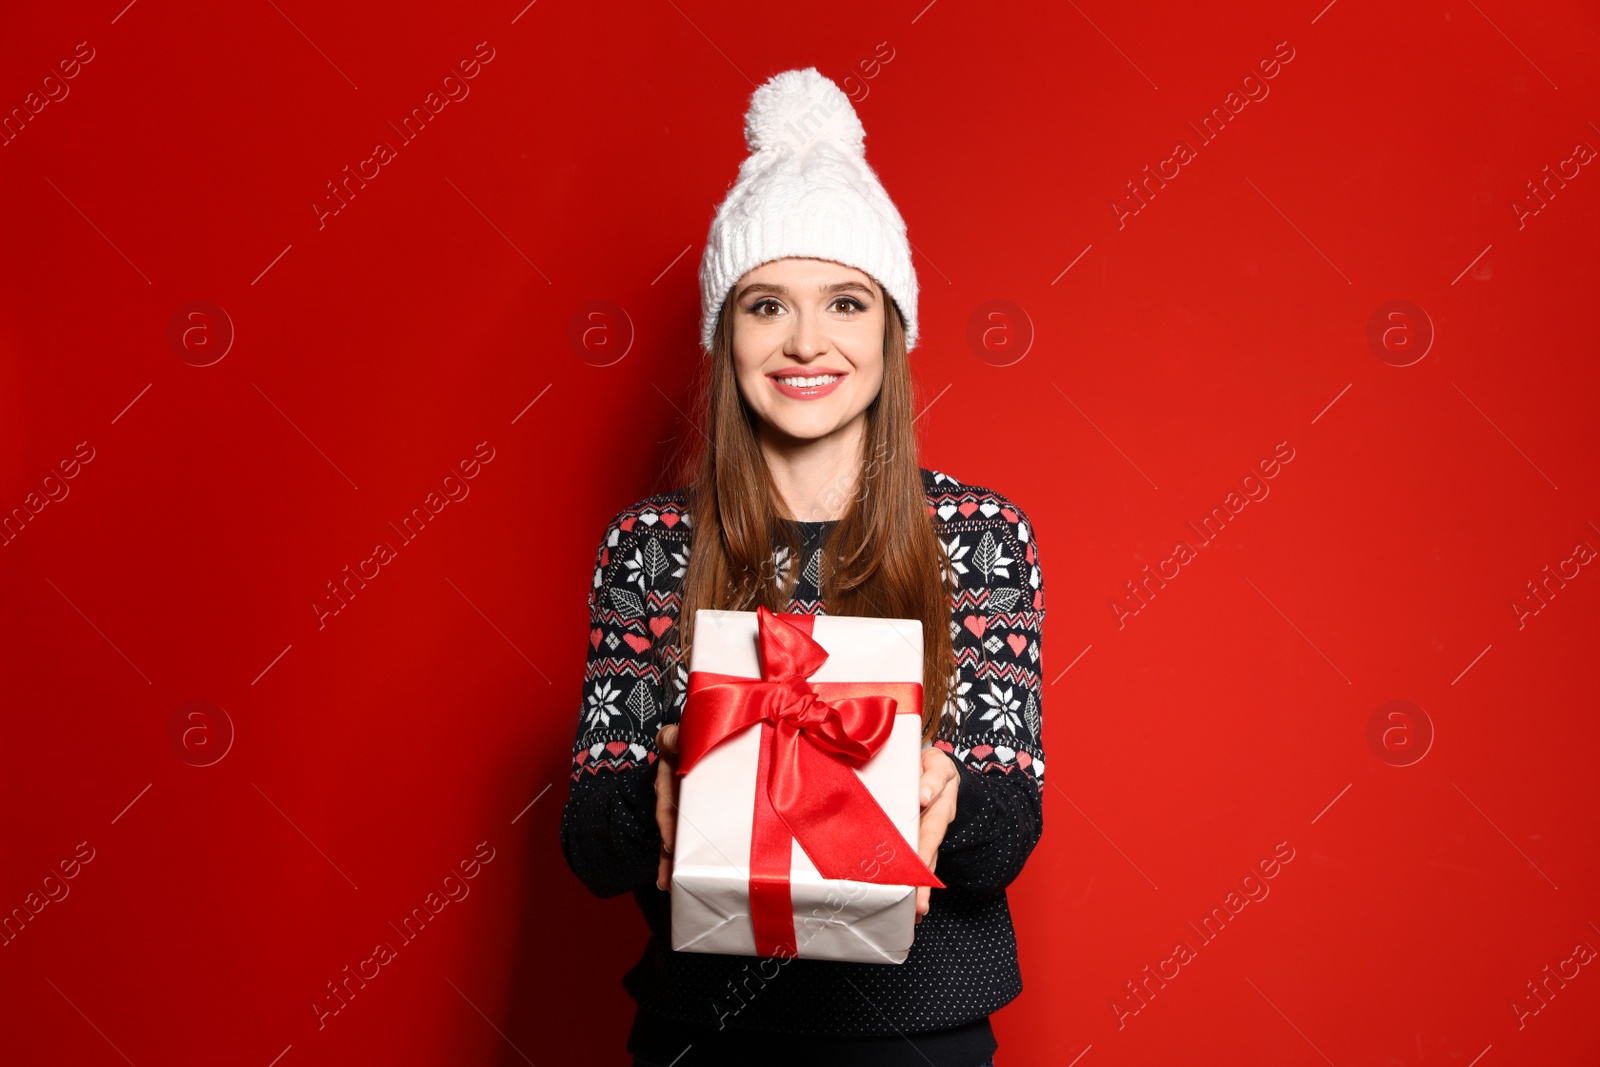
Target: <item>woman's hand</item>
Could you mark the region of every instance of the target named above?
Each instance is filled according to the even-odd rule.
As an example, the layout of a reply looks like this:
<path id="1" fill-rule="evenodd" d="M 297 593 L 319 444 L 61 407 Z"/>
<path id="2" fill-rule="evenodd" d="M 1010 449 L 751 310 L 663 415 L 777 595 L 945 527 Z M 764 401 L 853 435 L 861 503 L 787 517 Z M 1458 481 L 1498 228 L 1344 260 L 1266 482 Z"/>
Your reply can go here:
<path id="1" fill-rule="evenodd" d="M 656 817 L 662 840 L 662 844 L 658 867 L 657 888 L 665 891 L 670 889 L 672 854 L 675 836 L 678 794 L 679 787 L 676 772 L 678 760 L 678 724 L 662 726 L 655 737 L 658 756 L 655 782 L 656 800 Z"/>
<path id="2" fill-rule="evenodd" d="M 952 759 L 941 750 L 931 747 L 922 750 L 921 762 L 922 772 L 919 788 L 922 809 L 919 826 L 919 856 L 931 871 L 935 869 L 939 847 L 950 823 L 955 818 L 959 780 L 959 773 Z M 917 887 L 916 904 L 916 922 L 920 923 L 930 906 L 930 886 Z"/>

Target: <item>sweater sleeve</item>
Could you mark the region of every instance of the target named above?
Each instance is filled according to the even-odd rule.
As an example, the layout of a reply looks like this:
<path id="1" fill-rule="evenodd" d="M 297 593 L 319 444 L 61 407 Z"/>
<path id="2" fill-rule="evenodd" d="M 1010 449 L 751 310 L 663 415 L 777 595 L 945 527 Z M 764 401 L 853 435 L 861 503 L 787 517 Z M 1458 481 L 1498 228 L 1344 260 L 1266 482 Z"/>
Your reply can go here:
<path id="1" fill-rule="evenodd" d="M 934 742 L 957 764 L 959 779 L 956 813 L 940 846 L 935 872 L 949 887 L 999 893 L 1017 877 L 1042 833 L 1043 750 L 1040 666 L 1044 595 L 1038 552 L 1026 513 L 1001 497 L 1002 511 L 983 531 L 945 539 L 965 565 L 952 619 L 959 679 L 952 700 L 956 714 L 955 739 Z"/>
<path id="2" fill-rule="evenodd" d="M 663 672 L 650 653 L 657 638 L 648 625 L 651 583 L 657 568 L 640 566 L 641 540 L 625 510 L 612 519 L 596 552 L 594 576 L 589 597 L 590 629 L 569 790 L 560 826 L 562 852 L 570 868 L 591 892 L 602 898 L 655 885 L 661 837 L 655 817 L 656 732 L 662 723 Z"/>

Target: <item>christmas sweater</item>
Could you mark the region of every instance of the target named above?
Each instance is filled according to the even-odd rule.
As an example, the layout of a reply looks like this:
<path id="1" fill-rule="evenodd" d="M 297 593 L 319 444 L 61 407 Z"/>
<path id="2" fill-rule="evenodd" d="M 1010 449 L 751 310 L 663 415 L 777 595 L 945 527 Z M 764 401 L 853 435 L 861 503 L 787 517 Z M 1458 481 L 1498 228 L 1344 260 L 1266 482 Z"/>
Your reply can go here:
<path id="1" fill-rule="evenodd" d="M 939 849 L 935 871 L 946 887 L 934 889 L 906 960 L 896 965 L 801 959 L 777 960 L 670 950 L 670 894 L 655 887 L 661 838 L 655 815 L 656 731 L 681 716 L 689 673 L 668 634 L 680 607 L 680 587 L 692 546 L 693 521 L 683 489 L 653 495 L 615 514 L 598 545 L 589 600 L 591 620 L 570 784 L 560 829 L 564 859 L 588 889 L 601 898 L 632 892 L 652 933 L 641 957 L 622 979 L 642 1014 L 694 1028 L 792 1035 L 902 1035 L 948 1029 L 982 1019 L 1022 992 L 1017 945 L 1006 893 L 1041 835 L 1044 761 L 1040 662 L 1044 593 L 1035 534 L 1024 510 L 996 492 L 922 468 L 928 512 L 960 585 L 949 597 L 950 627 L 959 681 L 953 685 L 939 748 L 954 761 L 959 777 L 956 812 Z M 775 581 L 785 582 L 791 565 L 803 568 L 786 612 L 825 614 L 819 589 L 820 546 L 836 521 L 796 523 L 804 545 L 796 560 L 780 545 L 774 551 Z"/>

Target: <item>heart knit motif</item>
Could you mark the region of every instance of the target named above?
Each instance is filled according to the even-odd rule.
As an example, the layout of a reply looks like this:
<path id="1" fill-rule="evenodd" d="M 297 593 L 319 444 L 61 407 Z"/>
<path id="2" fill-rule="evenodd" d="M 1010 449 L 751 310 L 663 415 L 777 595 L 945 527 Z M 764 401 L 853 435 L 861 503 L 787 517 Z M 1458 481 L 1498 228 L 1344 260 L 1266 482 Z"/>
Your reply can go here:
<path id="1" fill-rule="evenodd" d="M 1014 523 L 1018 521 L 1018 514 L 1012 509 L 1008 507 L 1006 508 L 1002 508 L 1000 513 L 1010 522 Z"/>
<path id="2" fill-rule="evenodd" d="M 660 520 L 669 528 L 674 527 L 679 520 L 680 516 L 675 513 L 663 513 Z"/>
<path id="3" fill-rule="evenodd" d="M 598 649 L 603 633 L 601 628 L 594 628 L 590 634 L 590 644 L 596 649 Z"/>
<path id="4" fill-rule="evenodd" d="M 636 521 L 636 517 L 631 516 L 619 523 L 620 529 L 626 532 L 632 532 Z"/>
<path id="5" fill-rule="evenodd" d="M 1019 634 L 1010 634 L 1006 639 L 1015 654 L 1020 657 L 1027 645 L 1027 640 L 1026 636 Z"/>
<path id="6" fill-rule="evenodd" d="M 654 635 L 658 638 L 673 625 L 673 619 L 669 615 L 650 618 L 649 626 Z"/>
<path id="7" fill-rule="evenodd" d="M 639 635 L 629 634 L 623 634 L 623 640 L 637 653 L 642 653 L 652 646 L 650 639 Z"/>
<path id="8" fill-rule="evenodd" d="M 974 501 L 969 501 L 961 504 L 958 509 L 964 517 L 970 517 L 979 507 L 978 503 Z"/>
<path id="9" fill-rule="evenodd" d="M 983 616 L 969 615 L 963 620 L 963 624 L 977 637 L 981 639 L 989 621 L 987 616 Z"/>

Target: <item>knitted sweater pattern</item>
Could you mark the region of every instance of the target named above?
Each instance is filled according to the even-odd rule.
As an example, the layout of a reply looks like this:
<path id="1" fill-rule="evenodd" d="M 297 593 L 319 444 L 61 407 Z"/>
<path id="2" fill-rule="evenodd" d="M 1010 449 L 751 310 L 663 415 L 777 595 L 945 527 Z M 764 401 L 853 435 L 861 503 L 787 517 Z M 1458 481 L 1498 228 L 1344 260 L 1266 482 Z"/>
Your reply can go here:
<path id="1" fill-rule="evenodd" d="M 882 1035 L 943 1029 L 984 1017 L 1022 992 L 1016 937 L 1005 893 L 1041 836 L 1044 761 L 1040 662 L 1044 590 L 1035 536 L 1025 511 L 999 493 L 921 468 L 929 514 L 960 586 L 948 596 L 956 675 L 938 748 L 953 760 L 959 775 L 956 814 L 940 847 L 935 871 L 947 888 L 934 890 L 906 961 L 897 965 L 799 959 L 783 960 L 670 950 L 670 895 L 654 887 L 661 839 L 655 818 L 656 730 L 680 718 L 689 673 L 668 633 L 677 617 L 693 534 L 686 489 L 649 496 L 612 517 L 597 548 L 589 603 L 591 620 L 569 791 L 561 822 L 561 845 L 569 867 L 599 898 L 632 892 L 652 933 L 642 955 L 622 981 L 641 1009 L 693 1025 L 794 1034 Z M 802 546 L 795 559 L 780 545 L 772 557 L 779 587 L 795 564 L 803 567 L 786 612 L 826 614 L 819 592 L 820 542 L 830 523 L 800 523 Z"/>

